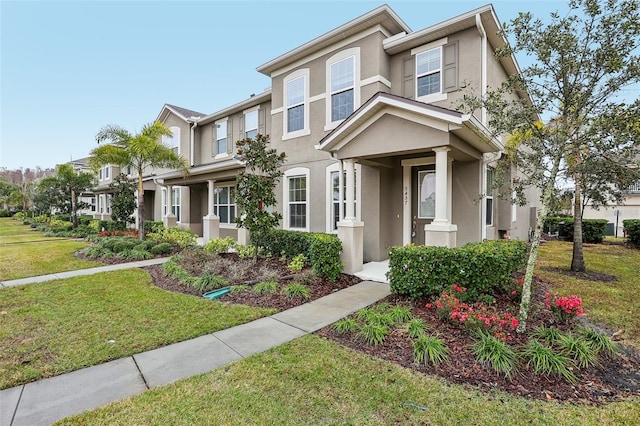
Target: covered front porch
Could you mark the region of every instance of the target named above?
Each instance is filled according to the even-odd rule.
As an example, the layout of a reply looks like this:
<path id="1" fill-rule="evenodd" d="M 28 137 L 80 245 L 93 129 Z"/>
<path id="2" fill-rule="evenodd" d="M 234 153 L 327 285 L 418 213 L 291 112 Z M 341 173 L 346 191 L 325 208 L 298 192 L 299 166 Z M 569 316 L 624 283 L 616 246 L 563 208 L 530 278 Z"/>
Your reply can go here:
<path id="1" fill-rule="evenodd" d="M 378 93 L 319 143 L 317 148 L 331 153 L 334 158 L 338 159 L 343 170 L 345 208 L 344 217 L 338 223 L 338 235 L 343 243 L 343 259 L 346 273 L 362 272 L 365 262 L 382 262 L 386 259 L 389 247 L 410 244 L 453 247 L 482 239 L 484 206 L 481 200 L 485 184 L 485 172 L 487 163 L 492 156 L 484 155 L 500 149 L 495 142 L 487 138 L 485 130 L 475 118 L 445 109 L 384 93 Z M 360 165 L 362 188 L 362 214 L 359 221 L 353 213 L 356 163 Z M 368 269 L 384 270 L 384 264 L 377 265 L 372 263 Z"/>

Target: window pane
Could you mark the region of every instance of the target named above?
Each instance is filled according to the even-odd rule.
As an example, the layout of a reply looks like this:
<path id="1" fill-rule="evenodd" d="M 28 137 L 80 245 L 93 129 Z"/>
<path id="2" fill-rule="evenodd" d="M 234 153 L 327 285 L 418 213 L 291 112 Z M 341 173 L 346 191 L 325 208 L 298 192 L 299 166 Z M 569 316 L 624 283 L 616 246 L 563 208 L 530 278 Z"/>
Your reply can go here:
<path id="1" fill-rule="evenodd" d="M 248 138 L 255 139 L 255 138 L 257 135 L 257 129 L 253 129 L 255 130 L 246 131 L 245 134 L 245 138 Z"/>
<path id="2" fill-rule="evenodd" d="M 228 192 L 229 188 L 227 187 L 222 187 L 220 192 L 219 193 L 219 203 L 222 204 L 228 204 Z"/>
<path id="3" fill-rule="evenodd" d="M 257 135 L 258 121 L 258 112 L 259 111 L 255 110 L 245 114 L 245 138 L 253 138 Z"/>
<path id="4" fill-rule="evenodd" d="M 351 57 L 331 65 L 331 93 L 349 88 L 354 86 L 354 57 Z"/>
<path id="5" fill-rule="evenodd" d="M 440 69 L 440 48 L 425 52 L 417 55 L 417 71 L 418 75 L 435 71 Z"/>
<path id="6" fill-rule="evenodd" d="M 342 120 L 349 116 L 353 112 L 354 102 L 354 93 L 353 88 L 349 90 L 332 95 L 332 121 Z"/>
<path id="7" fill-rule="evenodd" d="M 486 225 L 488 225 L 489 226 L 493 224 L 493 198 L 487 198 L 486 201 Z"/>
<path id="8" fill-rule="evenodd" d="M 435 73 L 420 77 L 417 79 L 418 83 L 418 96 L 423 96 L 431 94 L 440 92 L 440 71 Z"/>
<path id="9" fill-rule="evenodd" d="M 431 171 L 420 171 L 418 174 L 418 194 L 419 198 L 418 202 L 419 208 L 419 218 L 431 218 L 435 217 L 435 173 Z"/>
<path id="10" fill-rule="evenodd" d="M 298 106 L 290 108 L 288 110 L 287 123 L 288 121 L 287 131 L 291 132 L 303 129 L 304 127 L 304 105 L 298 105 Z"/>
<path id="11" fill-rule="evenodd" d="M 304 91 L 305 81 L 304 77 L 300 77 L 296 79 L 291 81 L 287 85 L 287 106 L 294 106 L 300 104 L 304 102 Z"/>
<path id="12" fill-rule="evenodd" d="M 220 222 L 221 223 L 229 223 L 229 219 L 228 212 L 229 207 L 227 206 L 221 206 L 219 209 L 219 214 L 218 214 Z"/>
<path id="13" fill-rule="evenodd" d="M 487 195 L 491 195 L 491 194 L 493 190 L 494 173 L 494 169 L 490 168 L 487 168 L 486 175 L 486 187 L 485 192 L 486 190 Z"/>
<path id="14" fill-rule="evenodd" d="M 220 140 L 227 137 L 227 121 L 224 121 L 216 125 L 216 139 Z"/>
<path id="15" fill-rule="evenodd" d="M 306 177 L 295 177 L 289 179 L 289 202 L 306 202 Z"/>
<path id="16" fill-rule="evenodd" d="M 290 227 L 295 228 L 306 228 L 306 204 L 291 204 L 290 206 L 289 223 Z"/>

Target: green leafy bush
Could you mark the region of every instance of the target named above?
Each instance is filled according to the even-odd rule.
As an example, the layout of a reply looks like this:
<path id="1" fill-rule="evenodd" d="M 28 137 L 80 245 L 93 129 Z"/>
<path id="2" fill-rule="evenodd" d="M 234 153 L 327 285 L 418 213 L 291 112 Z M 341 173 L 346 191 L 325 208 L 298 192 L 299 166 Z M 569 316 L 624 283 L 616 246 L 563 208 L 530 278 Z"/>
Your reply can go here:
<path id="1" fill-rule="evenodd" d="M 112 220 L 100 220 L 98 224 L 98 231 L 121 231 L 125 230 L 125 224 L 123 223 L 119 223 Z"/>
<path id="2" fill-rule="evenodd" d="M 415 299 L 440 295 L 442 291 L 455 284 L 463 286 L 467 289 L 465 296 L 468 301 L 473 301 L 484 295 L 490 295 L 507 291 L 512 283 L 511 273 L 524 267 L 526 260 L 526 242 L 515 240 L 492 240 L 479 243 L 471 243 L 458 248 L 407 245 L 403 247 L 392 247 L 389 252 L 389 271 L 387 276 L 390 280 L 392 292 L 409 296 Z"/>
<path id="3" fill-rule="evenodd" d="M 24 221 L 26 216 L 25 215 L 23 212 L 18 212 L 13 215 L 13 220 L 20 221 Z"/>
<path id="4" fill-rule="evenodd" d="M 623 221 L 623 225 L 627 240 L 631 243 L 635 244 L 640 246 L 640 219 L 627 219 Z"/>
<path id="5" fill-rule="evenodd" d="M 235 240 L 231 237 L 224 238 L 215 238 L 208 241 L 204 247 L 205 250 L 211 253 L 215 254 L 226 253 L 231 248 L 235 246 Z"/>
<path id="6" fill-rule="evenodd" d="M 171 244 L 167 243 L 159 243 L 161 244 L 154 245 L 150 250 L 152 254 L 158 255 L 167 254 L 171 252 L 171 248 L 172 248 Z"/>
<path id="7" fill-rule="evenodd" d="M 583 242 L 588 243 L 601 243 L 603 240 L 606 233 L 606 226 L 609 220 L 603 219 L 583 219 L 582 224 Z M 570 241 L 573 241 L 574 226 L 574 222 L 572 218 L 568 218 L 564 220 L 564 237 Z"/>
<path id="8" fill-rule="evenodd" d="M 11 215 L 9 210 L 5 209 L 0 209 L 0 217 L 10 217 Z"/>
<path id="9" fill-rule="evenodd" d="M 342 244 L 336 235 L 321 233 L 310 233 L 297 231 L 281 230 L 273 230 L 266 235 L 262 239 L 252 241 L 257 245 L 264 248 L 266 252 L 274 256 L 280 256 L 288 258 L 293 258 L 301 254 L 305 256 L 309 261 L 313 270 L 330 281 L 333 281 L 338 278 L 343 268 L 340 258 L 340 254 L 342 250 Z"/>
<path id="10" fill-rule="evenodd" d="M 145 233 L 156 232 L 165 227 L 162 221 L 156 221 L 146 220 L 144 223 L 144 229 Z"/>
<path id="11" fill-rule="evenodd" d="M 554 233 L 558 232 L 558 224 L 567 220 L 568 219 L 572 219 L 572 216 L 568 215 L 561 215 L 557 216 L 548 216 L 545 220 L 543 226 L 543 232 L 548 233 Z"/>
<path id="12" fill-rule="evenodd" d="M 152 240 L 156 241 L 158 243 L 168 243 L 181 248 L 185 248 L 188 246 L 195 245 L 196 241 L 196 235 L 189 230 L 183 230 L 177 227 L 171 227 L 169 228 L 163 228 L 159 229 L 155 232 L 150 233 L 146 236 Z"/>
<path id="13" fill-rule="evenodd" d="M 288 265 L 288 269 L 292 272 L 301 272 L 304 267 L 307 261 L 307 257 L 303 254 L 297 254 Z"/>
<path id="14" fill-rule="evenodd" d="M 253 257 L 255 252 L 255 248 L 253 245 L 249 245 L 235 244 L 234 247 L 234 251 L 235 249 L 237 255 L 242 259 Z M 263 250 L 263 248 L 262 247 L 258 247 L 258 255 L 262 254 Z"/>

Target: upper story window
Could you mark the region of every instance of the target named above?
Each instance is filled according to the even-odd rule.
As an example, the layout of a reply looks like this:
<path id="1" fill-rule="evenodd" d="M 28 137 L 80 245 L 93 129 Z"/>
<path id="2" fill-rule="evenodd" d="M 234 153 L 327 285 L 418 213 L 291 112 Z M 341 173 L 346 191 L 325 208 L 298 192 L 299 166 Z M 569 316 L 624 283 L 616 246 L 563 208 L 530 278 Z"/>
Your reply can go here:
<path id="1" fill-rule="evenodd" d="M 333 122 L 342 120 L 349 116 L 354 110 L 354 92 L 355 86 L 354 75 L 355 57 L 352 56 L 331 65 L 331 121 Z"/>
<path id="2" fill-rule="evenodd" d="M 245 134 L 245 138 L 255 138 L 258 133 L 258 109 L 254 109 L 245 113 L 244 116 Z"/>
<path id="3" fill-rule="evenodd" d="M 164 145 L 171 148 L 176 154 L 180 154 L 180 128 L 176 126 L 172 126 L 168 129 L 172 132 L 172 136 L 163 136 L 162 141 Z"/>
<path id="4" fill-rule="evenodd" d="M 327 86 L 327 112 L 326 119 L 327 125 L 324 130 L 330 130 L 334 128 L 356 110 L 360 105 L 360 49 L 356 47 L 344 50 L 340 52 L 328 59 L 326 64 Z"/>
<path id="5" fill-rule="evenodd" d="M 305 92 L 306 80 L 305 76 L 301 76 L 287 83 L 287 132 L 289 133 L 301 130 L 305 127 L 304 113 L 305 107 Z"/>
<path id="6" fill-rule="evenodd" d="M 441 48 L 438 47 L 416 55 L 417 96 L 420 97 L 440 93 L 441 91 Z"/>
<path id="7" fill-rule="evenodd" d="M 217 123 L 216 123 L 215 127 L 216 131 L 216 135 L 213 149 L 212 150 L 213 154 L 216 155 L 227 154 L 227 121 L 226 119 Z"/>

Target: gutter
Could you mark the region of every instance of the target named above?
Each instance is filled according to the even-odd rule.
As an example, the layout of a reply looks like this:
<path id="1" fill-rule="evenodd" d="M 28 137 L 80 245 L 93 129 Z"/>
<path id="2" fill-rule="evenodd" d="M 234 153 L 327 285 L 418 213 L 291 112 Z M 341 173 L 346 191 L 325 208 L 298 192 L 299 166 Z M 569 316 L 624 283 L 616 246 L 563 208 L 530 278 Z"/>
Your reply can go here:
<path id="1" fill-rule="evenodd" d="M 193 120 L 192 125 L 190 131 L 190 165 L 193 166 L 195 165 L 195 130 L 198 125 L 197 118 L 198 117 L 191 117 L 194 121 Z"/>

